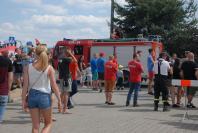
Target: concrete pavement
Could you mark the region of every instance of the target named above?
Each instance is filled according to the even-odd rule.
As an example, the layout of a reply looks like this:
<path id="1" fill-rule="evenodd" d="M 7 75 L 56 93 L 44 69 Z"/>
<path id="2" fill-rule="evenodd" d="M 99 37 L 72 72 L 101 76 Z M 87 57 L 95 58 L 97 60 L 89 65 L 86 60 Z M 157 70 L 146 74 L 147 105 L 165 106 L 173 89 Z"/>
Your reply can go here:
<path id="1" fill-rule="evenodd" d="M 140 107 L 125 107 L 125 103 L 127 91 L 119 91 L 115 92 L 113 98 L 116 105 L 112 106 L 108 106 L 104 104 L 104 94 L 93 91 L 87 89 L 85 90 L 81 90 L 73 99 L 75 104 L 75 108 L 71 110 L 72 114 L 61 114 L 57 113 L 57 109 L 58 108 L 54 107 L 54 116 L 57 120 L 53 125 L 52 133 L 181 133 L 198 133 L 198 109 L 194 109 L 189 111 L 190 119 L 183 122 L 180 121 L 182 117 L 185 112 L 184 108 L 178 109 L 173 109 L 169 112 L 162 112 L 160 107 L 159 112 L 153 112 L 153 97 L 145 93 L 147 91 L 143 89 L 140 93 L 139 102 Z M 31 122 L 28 114 L 21 111 L 20 100 L 15 101 L 15 102 L 8 105 L 4 124 L 0 125 L 0 133 L 27 133 L 31 132 Z M 194 104 L 198 106 L 198 98 L 194 98 Z M 41 128 L 43 125 L 41 123 Z"/>

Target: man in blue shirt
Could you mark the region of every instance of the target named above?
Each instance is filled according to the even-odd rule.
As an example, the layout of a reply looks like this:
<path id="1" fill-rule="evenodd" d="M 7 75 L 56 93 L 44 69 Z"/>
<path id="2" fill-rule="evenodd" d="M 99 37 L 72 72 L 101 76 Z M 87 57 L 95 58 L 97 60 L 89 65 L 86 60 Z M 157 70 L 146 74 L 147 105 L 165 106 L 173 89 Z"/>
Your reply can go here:
<path id="1" fill-rule="evenodd" d="M 104 81 L 104 66 L 106 61 L 104 57 L 105 54 L 102 52 L 98 55 L 100 56 L 98 60 L 97 61 L 98 72 L 99 86 L 100 92 L 102 92 L 102 84 Z"/>
<path id="2" fill-rule="evenodd" d="M 152 84 L 154 77 L 154 60 L 152 56 L 153 49 L 150 49 L 148 50 L 149 54 L 147 58 L 147 62 L 148 76 L 148 81 L 149 79 L 148 84 L 148 94 L 153 95 L 152 88 Z"/>
<path id="3" fill-rule="evenodd" d="M 96 53 L 92 56 L 94 57 L 91 59 L 91 68 L 92 74 L 93 86 L 93 90 L 97 90 L 98 88 L 98 71 L 97 62 L 98 56 Z"/>

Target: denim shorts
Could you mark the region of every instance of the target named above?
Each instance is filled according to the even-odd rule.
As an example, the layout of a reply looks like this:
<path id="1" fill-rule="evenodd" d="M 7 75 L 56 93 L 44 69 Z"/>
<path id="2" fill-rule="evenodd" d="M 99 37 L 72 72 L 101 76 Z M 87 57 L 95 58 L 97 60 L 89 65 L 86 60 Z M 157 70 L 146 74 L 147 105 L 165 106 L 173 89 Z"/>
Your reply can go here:
<path id="1" fill-rule="evenodd" d="M 51 107 L 51 95 L 47 93 L 44 93 L 40 91 L 34 89 L 30 89 L 28 97 L 28 107 L 31 109 L 37 108 L 40 109 L 47 109 Z"/>

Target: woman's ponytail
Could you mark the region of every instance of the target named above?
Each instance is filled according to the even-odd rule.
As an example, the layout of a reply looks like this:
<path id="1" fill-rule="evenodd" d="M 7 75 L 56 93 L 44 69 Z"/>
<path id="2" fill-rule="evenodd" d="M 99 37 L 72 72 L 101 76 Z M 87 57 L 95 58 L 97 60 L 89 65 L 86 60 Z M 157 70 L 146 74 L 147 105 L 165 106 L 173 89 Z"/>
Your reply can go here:
<path id="1" fill-rule="evenodd" d="M 44 70 L 46 69 L 48 65 L 48 61 L 47 48 L 48 47 L 40 45 L 36 47 L 36 54 L 38 57 L 38 62 L 40 63 L 40 67 L 42 67 L 39 69 Z"/>

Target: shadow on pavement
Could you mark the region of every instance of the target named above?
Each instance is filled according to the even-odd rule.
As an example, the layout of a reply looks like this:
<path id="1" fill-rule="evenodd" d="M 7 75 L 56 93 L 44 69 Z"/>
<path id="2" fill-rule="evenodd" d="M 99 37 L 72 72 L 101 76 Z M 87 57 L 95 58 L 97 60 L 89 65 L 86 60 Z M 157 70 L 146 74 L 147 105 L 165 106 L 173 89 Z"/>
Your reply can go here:
<path id="1" fill-rule="evenodd" d="M 97 104 L 77 104 L 74 106 L 102 106 L 104 104 L 99 103 Z"/>
<path id="2" fill-rule="evenodd" d="M 15 108 L 11 107 L 13 108 L 7 107 L 6 110 L 21 110 L 21 108 Z"/>
<path id="3" fill-rule="evenodd" d="M 175 128 L 189 130 L 194 131 L 198 131 L 198 124 L 189 123 L 179 122 L 174 122 L 169 121 L 165 122 L 161 122 L 161 124 L 165 124 L 170 126 L 174 126 Z"/>
<path id="4" fill-rule="evenodd" d="M 10 124 L 27 124 L 32 123 L 31 120 L 4 120 L 2 124 L 2 125 L 7 124 L 5 125 Z"/>
<path id="5" fill-rule="evenodd" d="M 127 112 L 153 112 L 153 110 L 151 109 L 142 109 L 133 108 L 129 109 L 123 109 L 118 111 Z"/>
<path id="6" fill-rule="evenodd" d="M 7 107 L 12 106 L 21 106 L 21 103 L 8 103 Z"/>
<path id="7" fill-rule="evenodd" d="M 31 119 L 30 116 L 15 116 L 17 117 L 13 117 L 11 118 L 20 119 L 24 119 L 22 120 L 27 119 Z"/>
<path id="8" fill-rule="evenodd" d="M 122 108 L 126 106 L 123 105 L 99 105 L 95 107 L 99 108 Z"/>
<path id="9" fill-rule="evenodd" d="M 188 115 L 190 120 L 198 120 L 198 115 L 191 115 L 189 111 Z M 184 114 L 177 114 L 173 115 L 170 116 L 174 117 L 177 117 L 182 118 Z M 197 126 L 198 126 L 198 125 L 197 124 Z"/>

